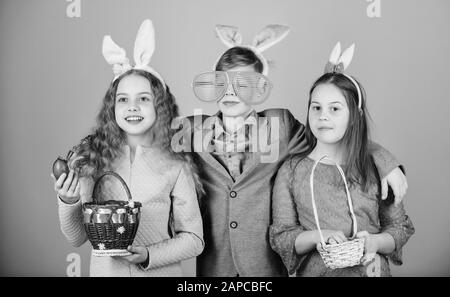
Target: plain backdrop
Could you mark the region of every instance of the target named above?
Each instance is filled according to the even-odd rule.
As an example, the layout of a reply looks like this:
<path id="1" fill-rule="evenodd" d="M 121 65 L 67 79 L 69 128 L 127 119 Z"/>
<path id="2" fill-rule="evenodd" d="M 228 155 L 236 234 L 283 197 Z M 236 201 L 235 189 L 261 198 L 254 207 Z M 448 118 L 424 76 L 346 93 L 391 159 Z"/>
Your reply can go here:
<path id="1" fill-rule="evenodd" d="M 287 24 L 291 29 L 290 34 L 280 43 L 265 52 L 265 56 L 273 62 L 269 75 L 274 85 L 271 98 L 257 110 L 276 107 L 288 108 L 301 122 L 305 122 L 308 92 L 313 81 L 321 75 L 330 52 L 338 40 L 345 48 L 355 41 L 356 52 L 348 72 L 358 78 L 366 89 L 374 139 L 387 148 L 406 166 L 409 188 L 404 202 L 417 232 L 404 247 L 404 265 L 392 267 L 394 276 L 450 276 L 449 202 L 450 101 L 450 59 L 450 2 L 446 0 L 421 1 L 417 0 L 380 1 L 381 17 L 368 17 L 367 8 L 371 3 L 365 0 L 279 0 L 232 0 L 224 1 L 200 0 L 80 1 L 81 17 L 68 17 L 66 11 L 71 2 L 62 0 L 0 1 L 0 186 L 1 208 L 0 216 L 1 252 L 0 260 L 1 276 L 65 276 L 70 252 L 81 255 L 81 276 L 88 276 L 90 243 L 78 248 L 71 247 L 60 232 L 57 214 L 57 202 L 50 174 L 53 160 L 64 153 L 92 130 L 101 101 L 112 77 L 112 71 L 101 55 L 101 43 L 104 35 L 108 34 L 131 55 L 137 30 L 143 19 L 151 18 L 156 28 L 156 49 L 151 65 L 162 74 L 176 97 L 182 115 L 189 115 L 198 107 L 206 113 L 213 113 L 216 107 L 197 101 L 191 90 L 191 80 L 198 73 L 212 69 L 212 65 L 225 48 L 214 34 L 214 24 L 236 25 L 241 29 L 245 43 L 250 43 L 257 32 L 269 23 Z M 193 275 L 195 263 L 193 259 L 183 263 L 186 275 Z"/>

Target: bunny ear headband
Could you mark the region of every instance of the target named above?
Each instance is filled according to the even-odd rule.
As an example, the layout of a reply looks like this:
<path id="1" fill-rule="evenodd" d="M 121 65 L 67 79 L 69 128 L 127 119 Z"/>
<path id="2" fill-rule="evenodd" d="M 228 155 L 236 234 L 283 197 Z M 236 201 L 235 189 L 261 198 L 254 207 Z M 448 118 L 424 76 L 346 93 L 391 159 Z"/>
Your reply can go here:
<path id="1" fill-rule="evenodd" d="M 242 36 L 237 27 L 232 26 L 220 25 L 216 25 L 215 30 L 219 38 L 228 48 L 237 47 L 243 47 L 249 49 L 254 52 L 256 56 L 260 59 L 263 65 L 263 70 L 262 74 L 267 76 L 269 68 L 268 63 L 264 56 L 263 57 L 262 52 L 266 50 L 282 40 L 289 32 L 289 27 L 282 25 L 273 24 L 275 25 L 269 25 L 262 29 L 255 37 L 253 41 L 252 45 L 242 45 Z M 220 56 L 214 66 L 214 70 L 215 69 L 220 58 Z"/>
<path id="2" fill-rule="evenodd" d="M 358 96 L 358 107 L 361 113 L 362 109 L 362 102 L 361 90 L 359 84 L 350 76 L 344 73 L 347 68 L 351 62 L 353 57 L 355 46 L 354 42 L 350 47 L 348 47 L 342 54 L 341 50 L 340 41 L 335 46 L 330 55 L 329 60 L 325 67 L 325 73 L 339 73 L 343 75 L 349 79 L 355 86 L 357 90 Z"/>
<path id="3" fill-rule="evenodd" d="M 138 69 L 146 71 L 150 73 L 160 80 L 164 88 L 166 87 L 165 83 L 161 75 L 148 65 L 155 49 L 155 37 L 154 28 L 150 19 L 145 19 L 139 28 L 135 42 L 134 51 L 134 57 L 135 65 L 131 66 L 127 57 L 125 50 L 116 44 L 109 35 L 104 36 L 103 41 L 102 53 L 107 63 L 113 66 L 114 77 L 113 82 L 122 74 L 131 69 Z"/>

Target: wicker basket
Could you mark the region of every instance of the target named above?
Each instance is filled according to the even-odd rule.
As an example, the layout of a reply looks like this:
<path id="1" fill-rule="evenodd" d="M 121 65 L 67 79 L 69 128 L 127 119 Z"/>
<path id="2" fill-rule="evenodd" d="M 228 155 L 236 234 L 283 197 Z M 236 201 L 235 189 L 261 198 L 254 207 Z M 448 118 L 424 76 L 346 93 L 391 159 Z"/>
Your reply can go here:
<path id="1" fill-rule="evenodd" d="M 133 243 L 139 225 L 141 210 L 141 203 L 133 201 L 131 195 L 130 191 L 124 180 L 116 172 L 105 172 L 96 180 L 93 191 L 93 202 L 84 203 L 82 208 L 84 219 L 84 226 L 89 240 L 93 247 L 93 256 L 121 256 L 130 255 L 131 253 L 127 251 L 127 247 Z M 115 200 L 109 200 L 101 202 L 96 198 L 96 190 L 99 183 L 105 176 L 112 176 L 118 179 L 125 189 L 129 201 Z"/>
<path id="2" fill-rule="evenodd" d="M 348 203 L 353 223 L 353 234 L 349 241 L 336 244 L 329 244 L 325 242 L 320 226 L 314 196 L 314 172 L 316 167 L 320 161 L 326 158 L 330 160 L 326 155 L 315 162 L 310 177 L 310 183 L 312 202 L 316 225 L 320 235 L 322 249 L 318 249 L 319 252 L 326 266 L 331 269 L 335 269 L 349 267 L 359 265 L 364 252 L 364 238 L 355 238 L 357 231 L 357 221 L 354 212 L 351 198 L 344 172 L 338 164 L 332 160 L 338 168 L 338 170 L 344 181 Z"/>

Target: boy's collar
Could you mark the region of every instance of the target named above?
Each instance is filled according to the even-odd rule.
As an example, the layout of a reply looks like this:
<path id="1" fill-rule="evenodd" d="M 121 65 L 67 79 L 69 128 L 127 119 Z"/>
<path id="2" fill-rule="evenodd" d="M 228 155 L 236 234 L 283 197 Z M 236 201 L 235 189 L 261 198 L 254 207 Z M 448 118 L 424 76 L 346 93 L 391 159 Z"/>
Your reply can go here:
<path id="1" fill-rule="evenodd" d="M 211 128 L 217 133 L 217 136 L 223 134 L 223 133 L 228 134 L 232 134 L 236 133 L 241 129 L 246 126 L 253 125 L 257 125 L 258 115 L 255 109 L 251 109 L 244 119 L 245 124 L 236 131 L 232 133 L 227 132 L 224 128 L 223 119 L 223 114 L 220 110 L 213 116 L 216 117 L 216 122 L 214 126 L 214 127 Z M 248 121 L 249 118 L 253 118 L 256 120 L 254 121 Z"/>

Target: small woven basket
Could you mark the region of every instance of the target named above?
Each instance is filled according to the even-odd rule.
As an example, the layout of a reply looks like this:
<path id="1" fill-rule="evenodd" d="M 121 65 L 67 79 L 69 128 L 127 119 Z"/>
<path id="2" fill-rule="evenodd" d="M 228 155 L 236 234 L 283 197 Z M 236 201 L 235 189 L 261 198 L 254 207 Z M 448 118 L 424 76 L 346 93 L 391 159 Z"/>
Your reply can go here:
<path id="1" fill-rule="evenodd" d="M 354 212 L 351 198 L 344 172 L 338 164 L 326 156 L 324 156 L 315 162 L 310 177 L 310 183 L 312 202 L 316 225 L 320 235 L 322 249 L 318 249 L 319 252 L 326 266 L 331 269 L 335 269 L 349 267 L 359 265 L 364 252 L 364 245 L 365 241 L 364 238 L 355 238 L 357 231 L 357 221 Z M 348 203 L 353 223 L 353 234 L 349 241 L 336 244 L 330 244 L 325 242 L 320 226 L 314 196 L 314 171 L 319 162 L 326 158 L 334 162 L 338 169 L 338 170 L 344 181 Z"/>
<path id="2" fill-rule="evenodd" d="M 124 256 L 132 254 L 127 251 L 127 247 L 133 243 L 139 225 L 141 210 L 141 203 L 133 201 L 131 195 L 130 191 L 124 180 L 117 173 L 108 171 L 104 173 L 96 180 L 93 191 L 93 202 L 84 203 L 82 208 L 84 219 L 84 226 L 89 240 L 93 247 L 93 256 Z M 124 188 L 128 197 L 128 201 L 116 200 L 109 200 L 101 202 L 96 198 L 96 190 L 99 183 L 105 176 L 112 176 L 116 178 L 120 181 Z"/>

